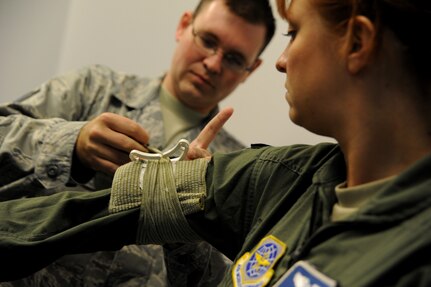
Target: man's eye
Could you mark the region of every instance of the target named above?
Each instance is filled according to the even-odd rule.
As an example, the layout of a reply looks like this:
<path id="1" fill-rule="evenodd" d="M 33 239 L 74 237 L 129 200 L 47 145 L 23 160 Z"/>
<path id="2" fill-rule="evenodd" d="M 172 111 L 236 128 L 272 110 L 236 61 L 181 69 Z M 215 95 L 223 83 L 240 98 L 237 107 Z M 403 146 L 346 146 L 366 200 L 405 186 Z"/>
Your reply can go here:
<path id="1" fill-rule="evenodd" d="M 241 57 L 237 55 L 233 54 L 225 54 L 224 57 L 226 62 L 228 62 L 230 66 L 234 66 L 241 67 L 241 68 L 245 66 L 245 60 Z"/>
<path id="2" fill-rule="evenodd" d="M 201 39 L 203 45 L 207 48 L 216 48 L 218 45 L 217 41 L 210 37 L 208 37 L 202 36 Z"/>

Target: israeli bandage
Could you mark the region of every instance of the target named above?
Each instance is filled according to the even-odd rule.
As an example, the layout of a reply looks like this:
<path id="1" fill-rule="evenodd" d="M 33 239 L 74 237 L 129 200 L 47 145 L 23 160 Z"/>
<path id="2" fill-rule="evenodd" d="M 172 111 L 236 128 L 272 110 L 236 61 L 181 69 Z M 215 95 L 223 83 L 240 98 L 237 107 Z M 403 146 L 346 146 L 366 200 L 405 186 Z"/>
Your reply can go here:
<path id="1" fill-rule="evenodd" d="M 115 174 L 112 187 L 109 211 L 115 213 L 134 208 L 140 207 L 140 215 L 137 236 L 137 244 L 160 244 L 174 242 L 193 242 L 202 240 L 190 227 L 185 216 L 203 210 L 206 193 L 205 175 L 208 162 L 205 158 L 191 161 L 171 161 L 167 156 L 156 160 L 136 161 L 127 164 L 120 167 Z"/>

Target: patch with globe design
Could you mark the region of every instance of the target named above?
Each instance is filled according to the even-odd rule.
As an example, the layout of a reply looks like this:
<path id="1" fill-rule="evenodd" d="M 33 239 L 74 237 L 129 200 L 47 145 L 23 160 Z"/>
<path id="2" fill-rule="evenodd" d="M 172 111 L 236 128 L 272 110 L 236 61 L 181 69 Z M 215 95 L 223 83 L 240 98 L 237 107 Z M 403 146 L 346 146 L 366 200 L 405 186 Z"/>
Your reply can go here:
<path id="1" fill-rule="evenodd" d="M 272 235 L 269 235 L 261 240 L 257 246 L 250 252 L 247 252 L 236 261 L 232 270 L 232 278 L 235 287 L 262 287 L 267 285 L 274 273 L 273 267 L 286 251 L 286 245 L 281 241 Z"/>

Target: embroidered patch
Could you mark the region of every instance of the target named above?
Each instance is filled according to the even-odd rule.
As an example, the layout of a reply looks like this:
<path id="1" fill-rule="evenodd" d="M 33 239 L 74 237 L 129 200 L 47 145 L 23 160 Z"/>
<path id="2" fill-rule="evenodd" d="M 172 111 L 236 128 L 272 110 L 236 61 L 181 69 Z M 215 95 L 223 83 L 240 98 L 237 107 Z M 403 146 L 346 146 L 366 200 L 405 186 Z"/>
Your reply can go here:
<path id="1" fill-rule="evenodd" d="M 274 272 L 272 268 L 285 252 L 286 248 L 286 245 L 274 236 L 270 235 L 261 240 L 257 246 L 250 252 L 245 253 L 234 265 L 232 272 L 232 276 L 235 287 L 261 287 L 266 285 L 272 277 Z"/>
<path id="2" fill-rule="evenodd" d="M 290 268 L 280 279 L 273 287 L 334 287 L 337 285 L 336 281 L 330 278 L 316 269 L 315 267 L 304 261 L 299 261 Z"/>

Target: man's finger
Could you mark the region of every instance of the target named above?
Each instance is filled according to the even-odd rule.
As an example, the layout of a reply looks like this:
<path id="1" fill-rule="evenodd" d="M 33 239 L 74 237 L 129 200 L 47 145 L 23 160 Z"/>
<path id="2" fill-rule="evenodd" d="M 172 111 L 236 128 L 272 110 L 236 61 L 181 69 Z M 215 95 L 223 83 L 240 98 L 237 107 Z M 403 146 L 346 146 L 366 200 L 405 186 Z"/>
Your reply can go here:
<path id="1" fill-rule="evenodd" d="M 196 146 L 205 150 L 214 139 L 219 131 L 221 130 L 223 126 L 231 116 L 233 113 L 233 108 L 228 107 L 221 110 L 204 128 L 193 142 L 192 145 Z"/>
<path id="2" fill-rule="evenodd" d="M 148 143 L 149 136 L 147 132 L 144 128 L 134 121 L 126 117 L 111 113 L 104 113 L 99 116 L 103 124 L 109 128 L 130 138 L 135 140 L 137 142 L 142 145 Z"/>

